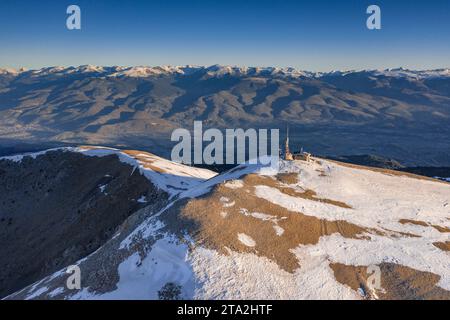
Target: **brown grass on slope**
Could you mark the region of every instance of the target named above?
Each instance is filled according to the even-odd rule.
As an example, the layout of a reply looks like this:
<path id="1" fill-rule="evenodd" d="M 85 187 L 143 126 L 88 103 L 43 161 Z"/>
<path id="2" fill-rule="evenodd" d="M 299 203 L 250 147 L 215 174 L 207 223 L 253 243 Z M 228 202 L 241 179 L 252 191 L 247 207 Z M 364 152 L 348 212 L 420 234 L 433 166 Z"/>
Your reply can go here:
<path id="1" fill-rule="evenodd" d="M 376 290 L 376 294 L 379 299 L 388 300 L 415 300 L 419 299 L 436 300 L 450 300 L 450 292 L 441 288 L 436 285 L 440 279 L 438 275 L 428 272 L 419 271 L 402 265 L 390 263 L 383 263 L 378 266 L 381 272 L 381 287 L 385 291 Z M 369 275 L 367 266 L 358 266 L 346 265 L 338 263 L 332 263 L 330 265 L 338 282 L 348 286 L 355 290 L 361 289 L 367 294 L 367 298 L 375 298 L 368 285 L 368 278 L 375 274 L 372 271 Z"/>
<path id="2" fill-rule="evenodd" d="M 418 220 L 402 219 L 401 219 L 400 218 L 399 223 L 404 224 L 410 224 L 422 226 L 427 227 L 432 227 L 442 233 L 450 233 L 450 229 L 446 227 L 442 227 L 437 225 L 433 225 L 423 221 Z"/>
<path id="3" fill-rule="evenodd" d="M 266 257 L 275 262 L 283 269 L 289 272 L 293 272 L 302 264 L 291 251 L 300 245 L 317 244 L 321 236 L 338 233 L 347 238 L 364 239 L 366 234 L 372 231 L 345 221 L 330 221 L 290 211 L 264 199 L 257 197 L 254 192 L 254 186 L 260 184 L 269 185 L 282 189 L 274 179 L 251 174 L 243 179 L 244 184 L 243 188 L 233 189 L 229 188 L 222 184 L 215 187 L 213 191 L 201 198 L 185 200 L 171 208 L 162 217 L 170 231 L 177 233 L 185 229 L 195 239 L 196 243 L 218 251 L 227 255 L 228 250 L 251 253 Z M 239 234 L 245 235 L 254 241 L 255 246 L 249 246 L 237 239 Z M 315 201 L 322 201 L 311 196 Z M 295 196 L 304 197 L 302 193 Z M 265 217 L 257 215 L 263 213 Z"/>

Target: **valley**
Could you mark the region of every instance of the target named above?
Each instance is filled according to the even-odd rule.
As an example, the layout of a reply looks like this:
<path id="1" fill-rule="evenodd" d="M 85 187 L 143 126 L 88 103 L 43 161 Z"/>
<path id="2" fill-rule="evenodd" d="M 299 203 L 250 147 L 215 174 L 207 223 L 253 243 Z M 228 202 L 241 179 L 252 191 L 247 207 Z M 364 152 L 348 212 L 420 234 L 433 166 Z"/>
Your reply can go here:
<path id="1" fill-rule="evenodd" d="M 400 69 L 345 72 L 315 73 L 288 68 L 244 68 L 224 66 L 196 67 L 115 67 L 82 66 L 78 67 L 52 67 L 27 71 L 4 70 L 0 72 L 0 147 L 5 148 L 27 144 L 64 146 L 85 144 L 148 150 L 168 159 L 174 143 L 170 143 L 171 132 L 177 128 L 191 129 L 195 120 L 203 120 L 205 128 L 256 128 L 278 128 L 282 133 L 288 123 L 291 128 L 291 141 L 296 149 L 303 146 L 314 154 L 327 156 L 373 154 L 398 160 L 408 166 L 450 166 L 450 110 L 450 76 L 448 70 L 415 71 Z"/>

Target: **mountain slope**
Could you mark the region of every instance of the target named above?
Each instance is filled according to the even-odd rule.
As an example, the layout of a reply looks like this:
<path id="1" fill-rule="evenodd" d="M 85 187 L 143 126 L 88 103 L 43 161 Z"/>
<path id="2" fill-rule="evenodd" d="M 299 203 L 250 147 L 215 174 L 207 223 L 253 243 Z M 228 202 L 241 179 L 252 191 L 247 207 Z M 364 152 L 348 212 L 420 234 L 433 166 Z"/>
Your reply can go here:
<path id="1" fill-rule="evenodd" d="M 282 162 L 279 172 L 267 167 L 243 165 L 193 186 L 178 194 L 161 209 L 145 207 L 138 212 L 139 219 L 128 219 L 107 243 L 90 255 L 76 263 L 81 267 L 82 291 L 65 289 L 66 276 L 64 269 L 10 296 L 9 299 L 156 299 L 162 296 L 205 299 L 392 299 L 450 299 L 449 249 L 450 215 L 450 187 L 448 183 L 400 172 L 352 165 L 315 158 L 310 162 Z M 376 266 L 381 272 L 381 288 L 371 288 L 368 269 Z"/>

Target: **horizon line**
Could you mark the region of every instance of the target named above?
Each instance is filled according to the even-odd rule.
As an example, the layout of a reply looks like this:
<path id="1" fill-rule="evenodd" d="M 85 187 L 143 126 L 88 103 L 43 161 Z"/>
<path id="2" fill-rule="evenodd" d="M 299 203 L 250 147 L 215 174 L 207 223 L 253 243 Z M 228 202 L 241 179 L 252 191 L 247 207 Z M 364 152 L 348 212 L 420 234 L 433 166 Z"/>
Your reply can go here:
<path id="1" fill-rule="evenodd" d="M 387 67 L 379 68 L 343 69 L 332 69 L 328 71 L 314 71 L 291 66 L 274 66 L 272 65 L 260 66 L 221 64 L 202 65 L 194 64 L 168 64 L 152 65 L 148 64 L 126 65 L 101 65 L 91 64 L 69 65 L 51 65 L 33 68 L 21 67 L 0 66 L 0 70 L 12 71 L 18 73 L 22 72 L 37 71 L 44 69 L 58 68 L 71 69 L 71 68 L 75 69 L 85 67 L 117 68 L 195 68 L 206 68 L 204 69 L 215 67 L 241 68 L 268 69 L 270 68 L 284 70 L 290 69 L 297 71 L 312 73 L 322 73 L 345 72 L 383 71 L 391 71 L 395 70 L 412 71 L 434 71 L 443 70 L 450 71 L 450 66 L 446 67 L 445 66 L 436 68 L 422 69 L 413 69 L 401 66 L 392 68 Z"/>

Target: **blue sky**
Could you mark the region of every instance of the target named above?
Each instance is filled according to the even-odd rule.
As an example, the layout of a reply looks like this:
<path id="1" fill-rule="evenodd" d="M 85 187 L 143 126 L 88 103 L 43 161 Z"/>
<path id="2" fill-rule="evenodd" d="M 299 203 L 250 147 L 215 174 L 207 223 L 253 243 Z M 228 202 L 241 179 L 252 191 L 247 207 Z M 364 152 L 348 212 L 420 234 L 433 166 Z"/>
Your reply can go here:
<path id="1" fill-rule="evenodd" d="M 46 1 L 0 0 L 0 66 L 36 68 L 44 66 L 93 64 L 100 65 L 183 65 L 187 64 L 206 65 L 216 64 L 258 66 L 291 66 L 306 70 L 321 71 L 341 69 L 391 68 L 400 66 L 415 69 L 450 67 L 450 0 L 417 1 L 411 0 L 370 1 L 362 0 L 317 0 L 313 1 L 265 0 L 196 0 L 177 1 L 173 0 L 123 1 L 109 0 L 62 0 Z M 71 4 L 80 5 L 82 12 L 82 30 L 70 31 L 66 29 L 66 7 Z M 371 4 L 380 5 L 382 12 L 382 30 L 371 31 L 366 28 L 366 7 Z"/>

